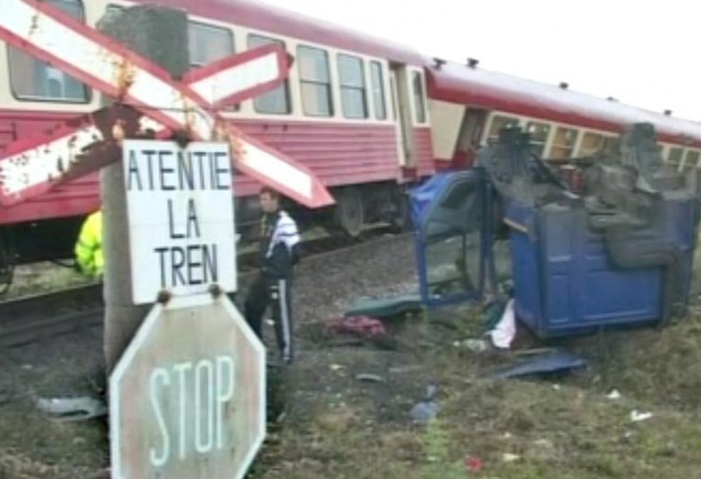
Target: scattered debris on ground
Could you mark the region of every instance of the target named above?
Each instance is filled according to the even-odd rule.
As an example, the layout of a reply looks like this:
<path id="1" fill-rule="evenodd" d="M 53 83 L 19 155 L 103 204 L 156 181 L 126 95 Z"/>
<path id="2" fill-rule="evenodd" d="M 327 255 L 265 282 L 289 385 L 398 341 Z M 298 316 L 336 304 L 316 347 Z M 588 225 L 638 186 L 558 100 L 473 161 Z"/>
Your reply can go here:
<path id="1" fill-rule="evenodd" d="M 683 321 L 667 328 L 610 332 L 541 344 L 520 328 L 509 349 L 454 347 L 468 339 L 482 340 L 486 331 L 481 305 L 465 305 L 426 314 L 404 313 L 381 321 L 394 349 L 351 334 L 355 342 L 333 342 L 339 334 L 328 330 L 326 318 L 341 318 L 362 298 L 376 299 L 410 294 L 415 287 L 410 241 L 355 252 L 353 256 L 302 265 L 294 293 L 299 357 L 284 383 L 285 411 L 270 425 L 268 438 L 250 476 L 256 479 L 382 478 L 387 479 L 522 478 L 699 478 L 701 455 L 701 311 L 694 311 Z M 70 422 L 50 420 L 36 408 L 35 398 L 94 396 L 95 390 L 85 378 L 95 376 L 102 350 L 100 330 L 90 330 L 38 346 L 4 351 L 0 365 L 0 479 L 48 478 L 105 478 L 108 464 L 105 418 Z M 491 371 L 559 352 L 587 361 L 587 368 L 567 368 L 559 374 L 538 374 L 493 381 L 485 376 Z M 318 278 L 324 278 L 322 295 Z"/>

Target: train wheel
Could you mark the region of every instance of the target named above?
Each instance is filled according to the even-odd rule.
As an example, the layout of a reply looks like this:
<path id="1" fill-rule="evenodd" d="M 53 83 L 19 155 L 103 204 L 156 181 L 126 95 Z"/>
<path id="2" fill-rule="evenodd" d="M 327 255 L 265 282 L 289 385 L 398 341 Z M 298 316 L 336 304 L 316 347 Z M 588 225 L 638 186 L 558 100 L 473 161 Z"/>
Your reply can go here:
<path id="1" fill-rule="evenodd" d="M 345 188 L 338 196 L 335 211 L 335 221 L 337 225 L 341 227 L 344 232 L 353 238 L 359 237 L 363 230 L 365 219 L 363 198 L 359 190 L 355 188 Z"/>
<path id="2" fill-rule="evenodd" d="M 397 232 L 402 232 L 411 227 L 409 204 L 408 197 L 404 190 L 397 189 L 393 194 L 392 198 L 393 214 L 390 221 L 393 230 Z"/>

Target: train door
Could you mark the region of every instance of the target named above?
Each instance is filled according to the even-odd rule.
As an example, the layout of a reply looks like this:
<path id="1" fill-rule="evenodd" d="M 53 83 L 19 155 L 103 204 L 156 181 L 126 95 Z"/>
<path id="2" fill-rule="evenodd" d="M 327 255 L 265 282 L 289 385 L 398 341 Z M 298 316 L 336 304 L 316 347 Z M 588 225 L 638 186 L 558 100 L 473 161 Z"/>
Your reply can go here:
<path id="1" fill-rule="evenodd" d="M 471 166 L 476 158 L 480 146 L 480 140 L 482 137 L 488 114 L 487 110 L 468 108 L 464 116 L 461 127 L 456 147 L 455 155 L 453 159 L 456 166 Z"/>
<path id="2" fill-rule="evenodd" d="M 390 84 L 397 138 L 397 148 L 400 165 L 407 168 L 412 168 L 416 166 L 415 157 L 413 150 L 413 139 L 412 116 L 410 93 L 408 86 L 408 74 L 406 66 L 392 67 L 390 71 Z"/>

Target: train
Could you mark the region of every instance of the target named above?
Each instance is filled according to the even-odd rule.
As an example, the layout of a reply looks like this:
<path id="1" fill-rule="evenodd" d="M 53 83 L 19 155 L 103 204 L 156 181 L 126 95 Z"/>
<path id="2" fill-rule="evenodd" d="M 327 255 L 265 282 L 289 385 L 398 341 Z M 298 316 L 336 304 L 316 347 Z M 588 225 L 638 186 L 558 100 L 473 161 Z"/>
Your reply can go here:
<path id="1" fill-rule="evenodd" d="M 570 90 L 566 83 L 546 84 L 480 68 L 478 60 L 469 58 L 463 63 L 451 62 L 393 42 L 257 2 L 245 0 L 169 0 L 170 6 L 188 11 L 189 60 L 193 69 L 229 55 L 271 43 L 282 45 L 293 60 L 287 81 L 275 90 L 224 109 L 221 114 L 240 129 L 309 167 L 326 185 L 337 203 L 332 207 L 312 211 L 293 205 L 303 224 L 319 223 L 356 237 L 371 225 L 385 224 L 404 229 L 409 218 L 405 191 L 441 171 L 470 167 L 480 147 L 494 138 L 503 127 L 517 124 L 530 134 L 533 150 L 544 158 L 573 158 L 592 155 L 606 147 L 625 125 L 642 121 L 655 125 L 664 160 L 678 169 L 701 167 L 701 124 L 672 116 L 671 111 L 655 112 Z M 16 264 L 69 259 L 84 216 L 101 207 L 97 173 L 54 188 L 49 192 L 16 205 L 0 208 L 0 282 L 9 275 Z M 12 142 L 36 133 L 61 120 L 98 109 L 101 96 L 53 66 L 0 41 L 0 85 L 0 153 Z M 102 17 L 147 0 L 45 0 L 50 4 L 93 28 Z M 245 240 L 251 233 L 259 214 L 256 195 L 261 185 L 244 175 L 235 176 L 235 202 L 238 232 Z"/>

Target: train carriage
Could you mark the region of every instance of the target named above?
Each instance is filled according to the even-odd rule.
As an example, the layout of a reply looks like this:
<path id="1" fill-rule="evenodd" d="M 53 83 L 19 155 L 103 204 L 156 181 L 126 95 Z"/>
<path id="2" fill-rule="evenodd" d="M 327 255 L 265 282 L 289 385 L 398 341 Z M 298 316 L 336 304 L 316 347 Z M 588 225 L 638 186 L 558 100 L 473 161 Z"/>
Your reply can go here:
<path id="1" fill-rule="evenodd" d="M 658 113 L 623 104 L 611 97 L 604 99 L 569 90 L 567 83 L 550 85 L 478 68 L 474 59 L 462 65 L 428 57 L 425 61 L 432 116 L 432 129 L 436 161 L 454 166 L 491 138 L 495 138 L 499 129 L 507 125 L 518 125 L 530 133 L 534 150 L 543 157 L 564 159 L 591 155 L 606 146 L 607 141 L 617 136 L 623 126 L 638 122 L 647 122 L 655 125 L 664 160 L 680 168 L 699 167 L 701 156 L 701 124 L 673 117 L 670 111 Z"/>
<path id="2" fill-rule="evenodd" d="M 172 0 L 168 3 L 189 13 L 189 57 L 194 69 L 230 54 L 273 42 L 280 43 L 294 59 L 287 82 L 276 90 L 227 108 L 222 114 L 247 133 L 271 145 L 313 170 L 328 186 L 338 202 L 334 208 L 302 215 L 331 222 L 354 236 L 369 224 L 380 221 L 402 225 L 406 217 L 403 189 L 432 175 L 435 171 L 468 166 L 477 149 L 506 124 L 519 124 L 532 134 L 533 148 L 544 156 L 564 158 L 588 155 L 599 149 L 627 123 L 646 120 L 656 125 L 666 161 L 684 168 L 701 163 L 701 125 L 568 90 L 565 85 L 548 85 L 484 70 L 474 60 L 462 65 L 424 56 L 416 50 L 330 24 L 246 0 Z M 0 150 L 13 140 L 31 135 L 58 121 L 97 109 L 99 95 L 54 67 L 0 42 L 0 84 Z M 90 175 L 18 205 L 0 208 L 0 265 L 69 257 L 82 217 L 100 206 L 98 175 Z M 145 1 L 47 0 L 52 5 L 93 27 L 102 16 Z M 240 174 L 235 181 L 238 230 L 243 234 L 258 215 L 255 197 L 259 184 Z"/>
<path id="3" fill-rule="evenodd" d="M 367 222 L 404 219 L 396 213 L 402 201 L 401 184 L 433 173 L 433 165 L 422 56 L 411 50 L 251 2 L 229 2 L 221 0 L 173 0 L 171 6 L 188 10 L 190 59 L 194 69 L 230 54 L 273 42 L 281 43 L 295 59 L 287 82 L 276 90 L 226 109 L 222 114 L 247 133 L 307 165 L 330 187 L 338 202 L 334 217 L 336 224 L 356 236 Z M 59 70 L 16 49 L 0 43 L 0 63 L 9 67 L 0 71 L 0 147 L 61 120 L 97 109 L 98 95 Z M 53 189 L 50 193 L 12 207 L 0 209 L 1 243 L 21 262 L 69 256 L 81 217 L 99 206 L 99 177 L 95 174 Z M 94 27 L 101 16 L 138 2 L 107 2 L 99 0 L 48 0 L 53 5 Z M 242 174 L 236 180 L 238 218 L 245 224 L 256 217 L 254 196 L 260 186 Z"/>

